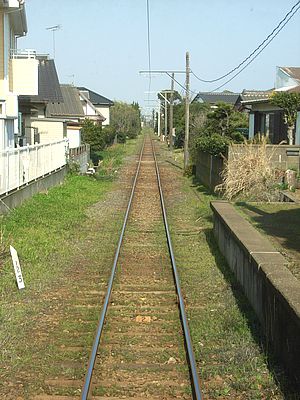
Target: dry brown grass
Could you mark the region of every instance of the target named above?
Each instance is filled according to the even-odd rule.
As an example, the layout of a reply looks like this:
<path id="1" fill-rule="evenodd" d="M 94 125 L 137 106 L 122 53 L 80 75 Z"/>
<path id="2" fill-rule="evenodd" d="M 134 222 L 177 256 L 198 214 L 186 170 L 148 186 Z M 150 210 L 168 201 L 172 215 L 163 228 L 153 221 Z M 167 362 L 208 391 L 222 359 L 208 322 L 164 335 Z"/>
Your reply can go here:
<path id="1" fill-rule="evenodd" d="M 262 138 L 259 146 L 248 143 L 244 143 L 244 150 L 243 154 L 239 154 L 235 151 L 229 152 L 232 156 L 226 161 L 225 168 L 222 174 L 223 182 L 216 189 L 221 192 L 226 199 L 231 200 L 233 199 L 259 201 L 279 201 L 279 187 L 280 179 L 283 173 L 272 166 L 271 160 L 274 152 L 267 152 L 267 138 Z"/>

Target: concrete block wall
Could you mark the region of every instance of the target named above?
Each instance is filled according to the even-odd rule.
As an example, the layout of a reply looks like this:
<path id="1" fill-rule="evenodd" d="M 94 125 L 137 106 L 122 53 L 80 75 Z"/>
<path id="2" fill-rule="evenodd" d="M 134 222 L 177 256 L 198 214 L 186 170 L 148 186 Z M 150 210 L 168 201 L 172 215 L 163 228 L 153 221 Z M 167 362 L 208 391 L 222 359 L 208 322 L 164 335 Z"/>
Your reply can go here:
<path id="1" fill-rule="evenodd" d="M 214 156 L 204 152 L 200 152 L 196 164 L 196 178 L 200 180 L 202 183 L 213 191 L 214 191 L 216 186 L 222 183 L 221 173 L 224 167 L 224 162 L 223 158 Z"/>
<path id="2" fill-rule="evenodd" d="M 281 361 L 287 372 L 300 390 L 300 283 L 286 267 L 286 260 L 273 246 L 266 237 L 262 236 L 254 227 L 239 214 L 231 204 L 225 201 L 215 201 L 210 204 L 214 215 L 214 234 L 221 251 L 243 289 L 261 324 L 266 337 L 276 355 Z"/>
<path id="3" fill-rule="evenodd" d="M 80 173 L 84 174 L 86 173 L 88 168 L 88 164 L 90 161 L 90 146 L 87 144 L 83 145 L 80 145 L 82 146 L 75 148 L 71 148 L 69 151 L 69 163 L 73 163 L 78 164 L 80 169 Z"/>
<path id="4" fill-rule="evenodd" d="M 294 146 L 286 145 L 267 145 L 266 149 L 269 156 L 271 160 L 272 165 L 278 169 L 285 170 L 291 168 L 295 169 L 299 171 L 300 165 L 300 146 L 292 145 Z M 244 145 L 240 144 L 234 144 L 229 152 L 228 158 L 239 155 L 242 157 L 245 153 L 245 149 Z M 260 145 L 253 145 L 253 147 L 258 149 Z"/>

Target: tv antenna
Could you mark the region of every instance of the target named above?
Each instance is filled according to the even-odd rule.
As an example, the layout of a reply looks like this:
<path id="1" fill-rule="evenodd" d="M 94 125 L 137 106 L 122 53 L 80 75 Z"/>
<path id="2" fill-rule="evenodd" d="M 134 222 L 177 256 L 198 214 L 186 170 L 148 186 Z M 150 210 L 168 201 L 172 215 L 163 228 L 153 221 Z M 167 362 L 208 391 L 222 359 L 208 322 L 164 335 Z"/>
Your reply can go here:
<path id="1" fill-rule="evenodd" d="M 48 30 L 52 31 L 53 35 L 53 57 L 55 60 L 55 32 L 61 29 L 62 27 L 62 25 L 60 24 L 46 28 L 46 30 Z"/>

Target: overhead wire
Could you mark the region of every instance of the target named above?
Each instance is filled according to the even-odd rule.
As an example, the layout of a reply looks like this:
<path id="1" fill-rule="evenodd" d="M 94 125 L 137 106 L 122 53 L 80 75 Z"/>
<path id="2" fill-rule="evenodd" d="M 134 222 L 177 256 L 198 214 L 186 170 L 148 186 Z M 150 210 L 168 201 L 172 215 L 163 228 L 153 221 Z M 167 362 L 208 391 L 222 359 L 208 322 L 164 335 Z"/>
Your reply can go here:
<path id="1" fill-rule="evenodd" d="M 271 34 L 269 35 L 268 36 L 269 40 L 266 44 L 266 40 L 265 40 L 261 43 L 265 43 L 263 47 L 259 46 L 261 49 L 247 64 L 234 75 L 229 79 L 216 88 L 212 90 L 208 91 L 210 92 L 214 92 L 220 89 L 230 82 L 249 66 L 263 51 L 277 36 L 281 31 L 298 11 L 300 8 L 300 0 L 292 7 L 290 11 L 284 18 L 277 26 L 277 32 L 271 37 L 270 38 Z M 186 90 L 186 87 L 179 82 L 174 78 L 174 80 L 182 89 Z M 189 89 L 189 93 L 197 95 L 199 93 Z M 244 62 L 240 64 L 240 66 L 244 64 L 249 58 L 248 56 L 244 61 Z M 167 75 L 172 78 L 170 74 L 166 72 Z M 279 25 L 282 25 L 279 29 L 278 28 Z M 191 72 L 195 77 L 195 75 L 191 70 Z M 225 74 L 224 77 L 229 75 Z M 254 52 L 252 52 L 253 56 Z M 285 21 L 284 23 L 282 22 Z"/>
<path id="2" fill-rule="evenodd" d="M 249 55 L 234 68 L 225 74 L 219 77 L 214 79 L 208 80 L 201 78 L 196 74 L 192 71 L 191 72 L 194 77 L 198 80 L 205 83 L 211 83 L 219 81 L 225 78 L 230 75 L 237 70 L 249 60 L 254 55 L 262 48 L 262 51 L 266 46 L 263 45 L 267 42 L 269 43 L 267 45 L 272 41 L 287 23 L 299 9 L 300 7 L 300 0 L 298 0 L 290 10 L 284 17 L 271 32 Z M 274 36 L 269 42 L 269 40 L 274 34 Z M 260 51 L 257 55 L 261 53 L 261 51 Z M 281 27 L 282 23 L 284 25 Z"/>
<path id="3" fill-rule="evenodd" d="M 150 32 L 150 13 L 149 0 L 145 0 L 147 1 L 147 39 L 148 57 L 148 68 L 150 72 L 151 70 L 151 51 Z M 149 103 L 151 87 L 152 80 L 151 71 L 149 75 L 148 95 L 148 101 Z"/>
<path id="4" fill-rule="evenodd" d="M 214 92 L 220 89 L 230 82 L 236 77 L 250 65 L 262 52 L 276 37 L 289 21 L 297 12 L 300 8 L 300 0 L 299 2 L 299 6 L 288 19 L 284 24 L 276 33 L 262 48 L 247 64 L 234 75 L 229 79 L 221 85 L 216 88 L 211 91 Z"/>

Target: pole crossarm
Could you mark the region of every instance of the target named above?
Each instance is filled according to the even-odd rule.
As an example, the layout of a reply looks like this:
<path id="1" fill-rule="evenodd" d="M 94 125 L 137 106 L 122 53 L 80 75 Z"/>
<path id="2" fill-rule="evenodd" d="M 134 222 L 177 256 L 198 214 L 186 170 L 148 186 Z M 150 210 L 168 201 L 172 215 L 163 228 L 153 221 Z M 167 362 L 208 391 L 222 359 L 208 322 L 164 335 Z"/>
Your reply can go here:
<path id="1" fill-rule="evenodd" d="M 141 74 L 158 74 L 167 73 L 165 74 L 171 73 L 169 74 L 176 73 L 181 73 L 185 74 L 187 72 L 183 70 L 142 70 L 138 72 Z"/>

